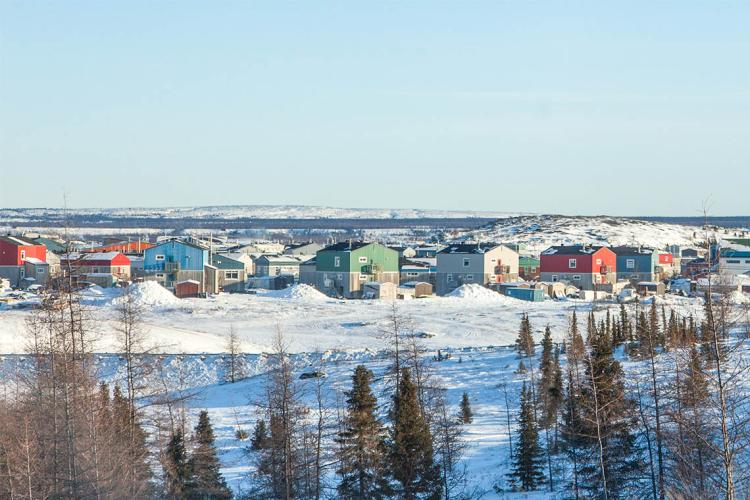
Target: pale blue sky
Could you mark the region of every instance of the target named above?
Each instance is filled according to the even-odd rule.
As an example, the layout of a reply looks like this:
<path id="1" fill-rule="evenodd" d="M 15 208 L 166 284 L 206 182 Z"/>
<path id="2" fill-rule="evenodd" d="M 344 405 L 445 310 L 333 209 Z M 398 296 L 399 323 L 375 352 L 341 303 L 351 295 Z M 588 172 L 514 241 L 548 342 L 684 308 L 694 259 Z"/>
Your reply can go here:
<path id="1" fill-rule="evenodd" d="M 694 215 L 710 195 L 714 214 L 749 214 L 750 205 L 750 2 L 531 2 L 280 2 L 44 2 L 0 1 L 0 207 L 61 206 L 65 191 L 70 207 L 235 204 L 306 204 L 354 207 L 406 207 L 575 213 Z"/>

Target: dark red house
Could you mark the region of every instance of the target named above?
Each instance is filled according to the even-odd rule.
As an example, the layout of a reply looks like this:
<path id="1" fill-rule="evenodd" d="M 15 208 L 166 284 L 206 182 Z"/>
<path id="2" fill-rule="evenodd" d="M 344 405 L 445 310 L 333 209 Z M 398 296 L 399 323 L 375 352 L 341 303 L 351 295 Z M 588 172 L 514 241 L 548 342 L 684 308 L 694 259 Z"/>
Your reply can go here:
<path id="1" fill-rule="evenodd" d="M 606 246 L 573 245 L 571 246 L 552 246 L 540 254 L 540 281 L 552 282 L 561 281 L 567 282 L 583 290 L 593 290 L 603 285 L 616 283 L 616 254 Z"/>
<path id="2" fill-rule="evenodd" d="M 8 279 L 13 287 L 21 286 L 26 279 L 28 285 L 35 282 L 44 283 L 48 278 L 49 267 L 46 262 L 46 246 L 18 236 L 0 236 L 0 277 Z"/>

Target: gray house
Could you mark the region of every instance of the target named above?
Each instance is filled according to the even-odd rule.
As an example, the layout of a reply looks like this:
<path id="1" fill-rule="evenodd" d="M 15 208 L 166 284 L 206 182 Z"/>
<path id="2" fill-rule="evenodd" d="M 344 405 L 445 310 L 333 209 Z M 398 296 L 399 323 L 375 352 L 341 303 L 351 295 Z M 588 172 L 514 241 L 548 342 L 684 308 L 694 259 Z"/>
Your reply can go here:
<path id="1" fill-rule="evenodd" d="M 262 277 L 284 275 L 293 275 L 296 280 L 299 276 L 300 266 L 300 260 L 292 256 L 284 255 L 262 255 L 255 260 L 255 277 Z"/>
<path id="2" fill-rule="evenodd" d="M 438 295 L 445 295 L 464 284 L 474 283 L 484 286 L 495 283 L 501 283 L 518 280 L 519 258 L 518 253 L 504 245 L 495 243 L 459 243 L 448 246 L 437 253 L 436 291 Z"/>

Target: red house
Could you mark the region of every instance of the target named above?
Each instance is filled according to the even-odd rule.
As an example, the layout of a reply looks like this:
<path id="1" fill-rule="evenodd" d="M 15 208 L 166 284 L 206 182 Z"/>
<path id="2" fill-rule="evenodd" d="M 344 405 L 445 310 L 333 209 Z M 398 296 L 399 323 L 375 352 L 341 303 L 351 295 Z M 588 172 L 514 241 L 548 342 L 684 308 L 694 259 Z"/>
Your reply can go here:
<path id="1" fill-rule="evenodd" d="M 69 260 L 64 257 L 61 261 L 61 268 L 64 273 L 69 272 L 76 277 L 90 281 L 105 287 L 110 286 L 118 281 L 125 281 L 130 279 L 131 275 L 131 262 L 128 257 L 118 252 L 108 252 L 104 253 L 93 253 L 71 254 Z"/>
<path id="2" fill-rule="evenodd" d="M 117 252 L 128 255 L 142 255 L 145 250 L 154 246 L 156 244 L 137 240 L 139 241 L 131 241 L 125 242 L 125 241 L 88 250 L 83 251 L 87 253 L 102 253 Z"/>
<path id="3" fill-rule="evenodd" d="M 0 236 L 0 277 L 8 279 L 13 287 L 37 283 L 42 284 L 47 281 L 49 273 L 49 267 L 46 261 L 46 246 L 18 236 Z"/>
<path id="4" fill-rule="evenodd" d="M 571 246 L 552 246 L 540 254 L 540 281 L 552 282 L 561 281 L 568 282 L 583 290 L 594 290 L 604 285 L 616 283 L 616 254 L 606 246 L 575 245 Z"/>

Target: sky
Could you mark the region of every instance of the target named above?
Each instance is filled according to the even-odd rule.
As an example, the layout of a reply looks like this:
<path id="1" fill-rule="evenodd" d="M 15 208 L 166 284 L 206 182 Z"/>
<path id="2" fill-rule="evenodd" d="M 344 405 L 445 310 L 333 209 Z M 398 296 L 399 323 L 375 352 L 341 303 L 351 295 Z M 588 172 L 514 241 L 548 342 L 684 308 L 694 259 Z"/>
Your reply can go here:
<path id="1" fill-rule="evenodd" d="M 713 215 L 749 215 L 750 209 L 750 2 L 643 1 L 619 2 L 518 1 L 290 2 L 281 1 L 35 2 L 0 0 L 0 207 L 145 207 L 243 204 L 294 204 L 348 207 L 388 207 L 626 215 L 697 215 L 707 199 Z"/>

